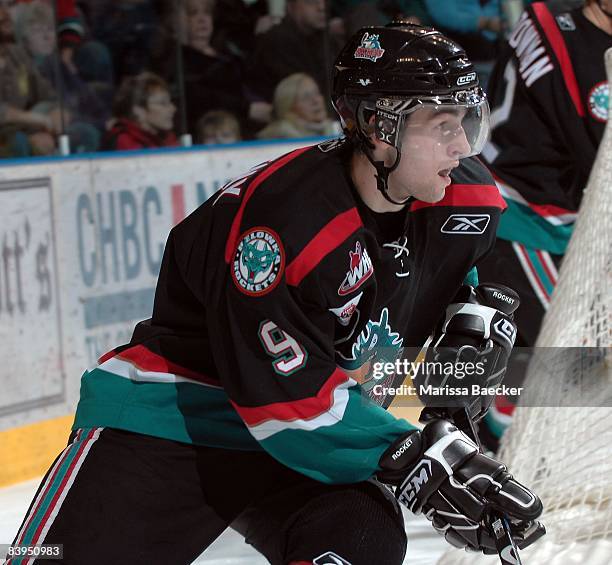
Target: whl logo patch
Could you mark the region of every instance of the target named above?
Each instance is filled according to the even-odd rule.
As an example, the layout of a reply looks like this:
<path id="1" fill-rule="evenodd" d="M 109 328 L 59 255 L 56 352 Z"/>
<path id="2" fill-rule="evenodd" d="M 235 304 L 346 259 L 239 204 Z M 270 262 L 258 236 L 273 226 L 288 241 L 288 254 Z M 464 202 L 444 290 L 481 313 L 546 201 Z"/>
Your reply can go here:
<path id="1" fill-rule="evenodd" d="M 362 38 L 360 46 L 356 50 L 354 54 L 354 58 L 367 59 L 375 62 L 384 55 L 385 50 L 381 48 L 378 34 L 369 34 L 367 31 Z"/>
<path id="2" fill-rule="evenodd" d="M 465 235 L 478 235 L 484 233 L 490 221 L 490 215 L 486 214 L 453 214 L 445 222 L 441 229 L 441 233 Z"/>
<path id="3" fill-rule="evenodd" d="M 248 231 L 242 236 L 235 253 L 232 268 L 232 277 L 239 290 L 249 295 L 262 295 L 272 290 L 280 281 L 285 262 L 284 253 L 279 236 L 270 228 L 257 227 Z"/>
<path id="4" fill-rule="evenodd" d="M 361 243 L 357 240 L 355 251 L 349 251 L 349 270 L 338 290 L 338 293 L 341 297 L 347 295 L 359 288 L 373 273 L 373 266 L 366 249 L 362 249 Z"/>

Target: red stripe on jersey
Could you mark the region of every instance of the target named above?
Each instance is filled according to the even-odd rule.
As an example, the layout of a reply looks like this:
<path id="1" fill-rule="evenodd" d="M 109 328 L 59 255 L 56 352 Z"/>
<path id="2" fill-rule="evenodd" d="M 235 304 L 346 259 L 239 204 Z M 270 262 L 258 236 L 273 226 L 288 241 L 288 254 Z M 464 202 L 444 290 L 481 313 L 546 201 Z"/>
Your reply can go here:
<path id="1" fill-rule="evenodd" d="M 581 118 L 585 116 L 585 110 L 580 96 L 580 92 L 570 57 L 563 37 L 557 25 L 554 17 L 544 2 L 537 2 L 531 5 L 535 14 L 552 48 L 559 63 L 566 87 L 578 114 Z"/>
<path id="2" fill-rule="evenodd" d="M 321 229 L 317 234 L 290 263 L 285 271 L 287 284 L 297 286 L 326 256 L 343 243 L 346 239 L 363 225 L 362 221 L 356 208 L 352 208 L 338 215 Z"/>
<path id="3" fill-rule="evenodd" d="M 275 172 L 292 160 L 310 148 L 309 146 L 292 151 L 273 163 L 257 175 L 249 185 L 231 226 L 225 251 L 225 262 L 229 264 L 233 256 L 238 243 L 242 219 L 246 205 L 256 189 L 263 182 Z"/>
<path id="4" fill-rule="evenodd" d="M 472 207 L 496 207 L 504 210 L 507 206 L 497 187 L 493 185 L 458 185 L 452 184 L 447 187 L 444 198 L 437 202 L 433 203 L 429 203 L 418 201 L 412 203 L 410 210 L 415 211 L 423 208 L 445 206 L 450 206 L 457 207 L 461 206 Z"/>
<path id="5" fill-rule="evenodd" d="M 219 386 L 219 381 L 206 375 L 199 373 L 176 364 L 153 352 L 142 345 L 137 345 L 121 351 L 115 356 L 119 359 L 128 361 L 141 370 L 172 374 L 189 378 L 204 383 Z"/>
<path id="6" fill-rule="evenodd" d="M 529 207 L 535 212 L 539 215 L 545 217 L 551 217 L 562 216 L 572 214 L 576 214 L 576 211 L 573 211 L 566 209 L 550 204 L 541 205 L 537 204 L 529 203 Z"/>
<path id="7" fill-rule="evenodd" d="M 279 402 L 256 407 L 242 407 L 232 401 L 232 404 L 243 420 L 250 428 L 270 420 L 291 421 L 299 419 L 312 419 L 328 411 L 333 406 L 333 395 L 336 388 L 350 378 L 340 369 L 336 369 L 315 396 L 286 402 Z"/>
<path id="8" fill-rule="evenodd" d="M 113 349 L 102 355 L 98 360 L 98 364 L 102 364 L 103 363 L 109 359 L 116 356 L 117 354 L 115 349 Z"/>

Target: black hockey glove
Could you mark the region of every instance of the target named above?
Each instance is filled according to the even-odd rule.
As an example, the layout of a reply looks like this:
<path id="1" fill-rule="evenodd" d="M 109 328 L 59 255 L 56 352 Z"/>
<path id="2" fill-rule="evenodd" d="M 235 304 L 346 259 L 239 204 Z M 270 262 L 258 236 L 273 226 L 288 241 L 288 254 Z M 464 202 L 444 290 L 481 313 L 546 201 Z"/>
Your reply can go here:
<path id="1" fill-rule="evenodd" d="M 466 285 L 461 288 L 454 301 L 447 307 L 445 318 L 435 331 L 426 353 L 424 370 L 418 372 L 414 380 L 421 401 L 428 407 L 467 408 L 473 421 L 478 421 L 486 414 L 496 394 L 489 394 L 502 383 L 516 336 L 516 327 L 513 321 L 513 313 L 519 305 L 519 297 L 515 291 L 502 285 L 484 284 L 476 288 Z M 457 392 L 467 390 L 467 395 Z"/>
<path id="2" fill-rule="evenodd" d="M 381 471 L 376 475 L 380 481 L 397 487 L 394 492 L 398 500 L 415 513 L 424 513 L 438 532 L 452 545 L 489 554 L 497 553 L 496 544 L 491 532 L 490 515 L 492 511 L 504 514 L 509 521 L 510 529 L 516 544 L 521 549 L 528 546 L 544 534 L 546 529 L 535 519 L 542 513 L 542 505 L 539 498 L 509 474 L 504 464 L 479 452 L 477 445 L 467 436 L 446 420 L 433 420 L 420 431 L 413 431 L 395 442 L 382 456 L 379 463 Z"/>

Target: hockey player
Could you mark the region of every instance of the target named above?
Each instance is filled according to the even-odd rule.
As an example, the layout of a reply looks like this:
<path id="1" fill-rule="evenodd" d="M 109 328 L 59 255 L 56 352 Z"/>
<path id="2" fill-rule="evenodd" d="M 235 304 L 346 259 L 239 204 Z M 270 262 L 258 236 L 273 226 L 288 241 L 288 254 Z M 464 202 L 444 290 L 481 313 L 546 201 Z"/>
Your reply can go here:
<path id="1" fill-rule="evenodd" d="M 383 482 L 396 488 L 397 498 L 415 511 L 423 511 L 451 544 L 491 553 L 496 547 L 486 520 L 493 510 L 506 514 L 516 543 L 525 547 L 541 535 L 539 499 L 510 476 L 503 464 L 481 454 L 471 439 L 445 419 L 435 418 L 422 431 L 389 413 L 363 393 L 371 379 L 367 370 L 376 360 L 396 358 L 404 347 L 424 343 L 474 265 L 490 250 L 503 202 L 487 170 L 472 156 L 481 150 L 488 128 L 488 107 L 472 66 L 459 46 L 430 28 L 398 23 L 360 30 L 341 52 L 335 69 L 333 101 L 343 122 L 347 139 L 293 151 L 233 181 L 171 231 L 166 247 L 151 319 L 137 325 L 130 343 L 111 351 L 83 376 L 80 400 L 70 442 L 45 477 L 14 543 L 63 543 L 64 563 L 93 565 L 105 563 L 188 564 L 230 525 L 273 564 L 401 564 L 406 550 L 406 534 L 397 502 Z M 477 356 L 492 353 L 505 364 L 515 325 L 505 312 L 477 303 L 465 308 L 453 304 L 440 331 L 471 342 Z M 504 368 L 494 366 L 481 378 L 484 383 Z"/>
<path id="2" fill-rule="evenodd" d="M 572 231 L 572 227 L 604 129 L 608 114 L 609 89 L 604 64 L 604 52 L 612 46 L 612 0 L 587 0 L 583 6 L 569 11 L 551 11 L 545 2 L 535 2 L 522 15 L 493 71 L 488 88 L 491 105 L 491 140 L 483 151 L 483 157 L 492 170 L 508 206 L 498 228 L 496 249 L 478 266 L 481 277 L 488 280 L 501 280 L 518 291 L 522 303 L 515 316 L 519 330 L 518 345 L 533 346 L 558 276 L 557 271 Z M 490 412 L 486 419 L 490 432 L 487 443 L 493 448 L 508 421 L 513 406 L 507 402 Z"/>

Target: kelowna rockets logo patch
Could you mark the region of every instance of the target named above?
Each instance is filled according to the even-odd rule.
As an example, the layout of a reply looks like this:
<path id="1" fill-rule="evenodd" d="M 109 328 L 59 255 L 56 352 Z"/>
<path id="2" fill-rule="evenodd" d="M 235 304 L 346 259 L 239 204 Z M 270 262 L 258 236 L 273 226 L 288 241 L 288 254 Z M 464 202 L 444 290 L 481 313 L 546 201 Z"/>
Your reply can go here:
<path id="1" fill-rule="evenodd" d="M 373 267 L 372 262 L 368 254 L 366 249 L 362 247 L 361 243 L 357 240 L 354 252 L 349 249 L 349 270 L 338 290 L 338 293 L 341 297 L 347 295 L 358 289 L 373 273 Z"/>
<path id="2" fill-rule="evenodd" d="M 592 117 L 601 122 L 606 122 L 608 118 L 609 90 L 609 85 L 607 81 L 596 84 L 589 93 L 588 100 L 588 105 L 589 111 Z"/>
<path id="3" fill-rule="evenodd" d="M 384 55 L 385 49 L 382 49 L 380 43 L 378 34 L 369 34 L 367 31 L 362 38 L 360 46 L 356 50 L 354 54 L 354 58 L 367 59 L 375 62 Z"/>
<path id="4" fill-rule="evenodd" d="M 281 278 L 285 262 L 284 251 L 279 237 L 271 228 L 257 227 L 249 230 L 242 236 L 235 253 L 232 265 L 232 277 L 238 289 L 244 293 L 252 296 L 263 295 L 271 291 L 277 285 Z"/>

